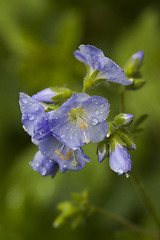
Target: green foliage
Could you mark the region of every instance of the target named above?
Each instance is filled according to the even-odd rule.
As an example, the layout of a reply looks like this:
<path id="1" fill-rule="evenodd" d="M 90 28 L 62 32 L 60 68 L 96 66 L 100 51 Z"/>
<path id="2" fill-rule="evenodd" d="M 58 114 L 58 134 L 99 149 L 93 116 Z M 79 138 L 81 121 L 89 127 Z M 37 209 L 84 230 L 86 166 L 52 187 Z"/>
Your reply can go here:
<path id="1" fill-rule="evenodd" d="M 87 216 L 91 214 L 91 210 L 89 207 L 89 197 L 88 192 L 89 191 L 85 190 L 80 194 L 76 193 L 72 194 L 72 199 L 73 203 L 71 202 L 63 202 L 59 204 L 58 205 L 57 207 L 60 212 L 60 214 L 55 220 L 53 224 L 53 226 L 57 228 L 58 227 L 65 224 L 66 222 L 70 220 L 71 222 L 71 226 L 72 228 L 76 228 L 79 224 L 83 222 Z"/>

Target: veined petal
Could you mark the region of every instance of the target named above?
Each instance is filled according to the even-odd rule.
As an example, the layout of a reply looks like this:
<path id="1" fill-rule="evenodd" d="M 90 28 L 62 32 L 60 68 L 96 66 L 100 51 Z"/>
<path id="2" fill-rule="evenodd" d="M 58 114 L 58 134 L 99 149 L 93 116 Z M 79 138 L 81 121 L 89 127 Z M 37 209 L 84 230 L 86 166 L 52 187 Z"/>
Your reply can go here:
<path id="1" fill-rule="evenodd" d="M 95 70 L 102 70 L 104 68 L 105 62 L 105 57 L 102 51 L 99 49 L 91 45 L 80 45 L 78 50 L 74 52 L 74 56 L 80 61 L 85 63 L 85 64 L 90 66 L 92 73 Z"/>
<path id="2" fill-rule="evenodd" d="M 79 93 L 77 94 L 73 94 L 72 97 L 67 100 L 61 107 L 68 107 L 72 109 L 72 108 L 76 108 L 81 107 L 83 102 L 90 98 L 90 96 L 88 94 L 84 93 Z"/>
<path id="3" fill-rule="evenodd" d="M 36 122 L 33 128 L 33 139 L 38 140 L 42 139 L 50 135 L 51 135 L 51 131 L 49 127 L 49 113 L 44 113 Z"/>
<path id="4" fill-rule="evenodd" d="M 99 78 L 106 79 L 108 81 L 113 82 L 124 85 L 128 85 L 132 84 L 132 82 L 126 78 L 125 73 L 117 64 L 110 59 L 106 57 L 106 62 L 103 69 L 100 71 L 99 72 L 98 77 L 97 75 L 97 79 Z"/>
<path id="5" fill-rule="evenodd" d="M 91 96 L 90 98 L 83 102 L 83 107 L 89 118 L 93 123 L 93 126 L 95 122 L 96 124 L 96 118 L 98 122 L 100 122 L 105 121 L 108 116 L 110 110 L 110 106 L 107 99 L 99 96 Z"/>
<path id="6" fill-rule="evenodd" d="M 33 129 L 34 125 L 38 120 L 44 114 L 45 108 L 41 103 L 24 93 L 20 93 L 20 98 L 19 103 L 22 114 L 22 122 L 24 126 L 24 128 L 27 132 L 28 134 L 32 136 L 33 134 Z"/>
<path id="7" fill-rule="evenodd" d="M 59 168 L 58 163 L 55 161 L 50 159 L 45 156 L 39 151 L 38 151 L 35 156 L 32 162 L 30 162 L 30 166 L 31 165 L 33 170 L 36 171 L 37 171 L 43 176 L 47 176 L 51 175 L 53 177 L 55 176 Z"/>
<path id="8" fill-rule="evenodd" d="M 89 139 L 91 143 L 92 142 L 94 143 L 98 142 L 103 141 L 105 138 L 107 134 L 108 130 L 108 123 L 105 121 L 104 121 L 100 123 L 95 124 L 97 125 L 88 124 L 88 128 L 87 126 L 85 130 L 86 138 L 87 139 Z"/>

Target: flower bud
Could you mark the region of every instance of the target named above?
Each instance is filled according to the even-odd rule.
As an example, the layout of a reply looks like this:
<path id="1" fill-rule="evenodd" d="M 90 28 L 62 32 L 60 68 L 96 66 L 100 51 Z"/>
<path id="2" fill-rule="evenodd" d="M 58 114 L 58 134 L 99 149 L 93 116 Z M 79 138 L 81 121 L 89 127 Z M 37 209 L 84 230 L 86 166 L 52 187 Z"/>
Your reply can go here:
<path id="1" fill-rule="evenodd" d="M 116 133 L 120 136 L 121 139 L 126 145 L 128 147 L 131 149 L 136 150 L 136 146 L 134 138 L 131 136 L 129 132 L 128 132 L 124 129 L 118 129 Z"/>
<path id="2" fill-rule="evenodd" d="M 136 52 L 136 53 L 132 55 L 125 68 L 125 72 L 127 76 L 133 76 L 138 72 L 140 67 L 141 67 L 143 61 L 144 55 L 144 51 L 140 51 Z"/>
<path id="3" fill-rule="evenodd" d="M 44 89 L 41 91 L 33 95 L 32 98 L 40 102 L 49 103 L 53 103 L 52 97 L 53 98 L 56 94 L 56 92 L 51 90 L 50 88 L 45 88 L 47 89 Z"/>
<path id="4" fill-rule="evenodd" d="M 123 113 L 119 114 L 115 117 L 114 122 L 114 124 L 117 128 L 121 126 L 125 126 L 131 123 L 133 119 L 134 115 L 126 113 Z"/>

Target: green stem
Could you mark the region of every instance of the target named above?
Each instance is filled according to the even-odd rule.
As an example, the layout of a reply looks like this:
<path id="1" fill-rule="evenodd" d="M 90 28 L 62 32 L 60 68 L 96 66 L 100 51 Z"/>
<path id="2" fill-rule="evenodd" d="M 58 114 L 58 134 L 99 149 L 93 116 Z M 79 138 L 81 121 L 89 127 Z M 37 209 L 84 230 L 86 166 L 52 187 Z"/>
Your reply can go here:
<path id="1" fill-rule="evenodd" d="M 125 91 L 123 90 L 122 89 L 120 95 L 121 93 L 121 112 L 124 113 L 125 109 L 124 103 L 124 99 Z"/>
<path id="2" fill-rule="evenodd" d="M 159 239 L 159 236 L 157 234 L 153 233 L 152 233 L 137 225 L 131 222 L 120 217 L 115 215 L 108 211 L 101 208 L 95 206 L 91 206 L 94 211 L 102 215 L 115 222 L 132 230 L 135 232 L 139 233 L 145 236 L 149 237 L 153 239 Z"/>
<path id="3" fill-rule="evenodd" d="M 139 191 L 148 211 L 150 214 L 153 220 L 157 227 L 159 234 L 159 239 L 160 237 L 160 221 L 158 217 L 155 209 L 149 198 L 141 181 L 137 173 L 136 173 L 134 168 L 132 169 L 132 173 L 131 175 Z"/>

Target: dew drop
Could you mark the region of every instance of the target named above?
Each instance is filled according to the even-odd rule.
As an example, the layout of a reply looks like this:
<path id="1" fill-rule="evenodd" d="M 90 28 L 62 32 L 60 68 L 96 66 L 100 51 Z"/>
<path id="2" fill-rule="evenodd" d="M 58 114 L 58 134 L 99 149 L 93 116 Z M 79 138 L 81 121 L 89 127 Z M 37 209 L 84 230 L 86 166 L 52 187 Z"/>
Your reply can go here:
<path id="1" fill-rule="evenodd" d="M 25 105 L 27 103 L 27 99 L 23 98 L 22 101 Z"/>
<path id="2" fill-rule="evenodd" d="M 101 109 L 104 105 L 105 104 L 101 104 Z"/>
<path id="3" fill-rule="evenodd" d="M 123 174 L 123 169 L 119 168 L 117 172 L 119 173 L 117 174 Z"/>
<path id="4" fill-rule="evenodd" d="M 35 167 L 38 167 L 39 166 L 39 162 L 35 162 Z"/>
<path id="5" fill-rule="evenodd" d="M 39 171 L 42 176 L 45 176 L 47 172 L 46 168 L 44 167 L 39 167 Z"/>
<path id="6" fill-rule="evenodd" d="M 99 113 L 99 111 L 97 109 L 95 113 L 97 116 Z"/>
<path id="7" fill-rule="evenodd" d="M 67 165 L 65 164 L 62 166 L 65 168 L 67 168 Z"/>
<path id="8" fill-rule="evenodd" d="M 63 135 L 60 136 L 63 138 L 67 137 L 63 134 Z"/>
<path id="9" fill-rule="evenodd" d="M 94 126 L 97 125 L 98 121 L 98 119 L 93 117 L 91 122 L 93 126 L 94 124 Z"/>
<path id="10" fill-rule="evenodd" d="M 71 129 L 69 128 L 71 127 L 67 127 L 67 130 Z"/>
<path id="11" fill-rule="evenodd" d="M 34 115 L 30 114 L 28 114 L 28 118 L 30 121 L 34 120 Z"/>

